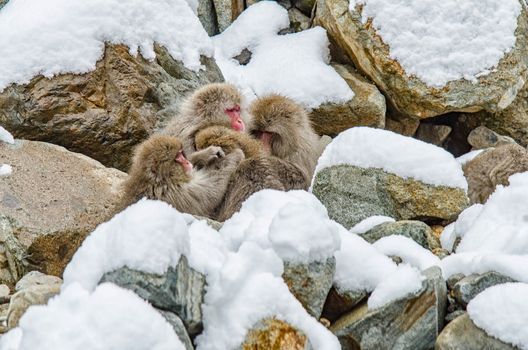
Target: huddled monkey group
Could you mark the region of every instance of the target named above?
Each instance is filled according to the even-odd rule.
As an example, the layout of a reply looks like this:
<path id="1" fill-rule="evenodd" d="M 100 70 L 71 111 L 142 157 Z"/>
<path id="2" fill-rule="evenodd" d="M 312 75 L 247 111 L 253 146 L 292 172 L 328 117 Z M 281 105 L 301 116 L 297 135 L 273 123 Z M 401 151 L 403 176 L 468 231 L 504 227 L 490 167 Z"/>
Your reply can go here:
<path id="1" fill-rule="evenodd" d="M 307 112 L 291 99 L 280 95 L 271 95 L 258 98 L 247 109 L 243 109 L 242 96 L 235 87 L 224 83 L 208 84 L 197 90 L 184 101 L 178 115 L 171 119 L 163 130 L 153 135 L 136 148 L 128 178 L 124 183 L 123 196 L 120 208 L 124 208 L 144 197 L 165 201 L 180 211 L 223 221 L 231 217 L 248 197 L 262 189 L 290 190 L 295 189 L 307 189 L 311 180 L 317 160 L 322 151 L 319 136 L 313 131 Z"/>

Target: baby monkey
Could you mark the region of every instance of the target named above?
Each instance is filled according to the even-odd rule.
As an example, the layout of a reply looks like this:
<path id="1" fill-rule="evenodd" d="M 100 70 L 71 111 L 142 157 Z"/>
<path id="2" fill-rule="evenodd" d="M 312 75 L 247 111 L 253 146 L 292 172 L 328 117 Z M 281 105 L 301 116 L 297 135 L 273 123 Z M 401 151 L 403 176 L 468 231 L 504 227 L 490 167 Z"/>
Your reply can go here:
<path id="1" fill-rule="evenodd" d="M 137 147 L 129 173 L 129 177 L 124 183 L 124 193 L 120 207 L 122 209 L 144 197 L 165 201 L 180 211 L 195 215 L 211 217 L 223 198 L 230 177 L 244 157 L 243 152 L 239 150 L 235 150 L 226 156 L 221 148 L 213 146 L 197 152 L 187 159 L 181 140 L 174 137 L 163 135 L 154 135 Z M 192 163 L 193 161 L 201 165 L 200 169 L 194 169 Z"/>

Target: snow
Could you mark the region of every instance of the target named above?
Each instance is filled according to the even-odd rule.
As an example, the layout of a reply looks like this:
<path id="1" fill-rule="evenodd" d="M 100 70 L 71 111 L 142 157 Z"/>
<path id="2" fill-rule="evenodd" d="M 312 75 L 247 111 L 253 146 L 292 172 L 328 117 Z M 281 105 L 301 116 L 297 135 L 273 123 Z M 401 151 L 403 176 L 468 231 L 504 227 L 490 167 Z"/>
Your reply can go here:
<path id="1" fill-rule="evenodd" d="M 454 230 L 459 232 L 459 227 L 462 227 L 463 237 L 456 251 L 461 252 L 491 252 L 511 254 L 528 254 L 528 172 L 512 175 L 509 179 L 510 185 L 506 187 L 499 185 L 481 209 L 477 208 L 471 214 L 466 224 L 457 223 Z"/>
<path id="2" fill-rule="evenodd" d="M 451 154 L 439 147 L 413 138 L 400 135 L 390 131 L 365 127 L 354 127 L 339 134 L 325 149 L 318 161 L 315 172 L 314 179 L 317 173 L 323 169 L 335 165 L 346 164 L 364 168 L 377 168 L 404 178 L 412 178 L 433 185 L 460 188 L 467 191 L 467 183 L 460 165 Z"/>
<path id="3" fill-rule="evenodd" d="M 358 4 L 363 4 L 362 15 L 363 24 L 372 17 L 374 27 L 383 40 L 390 48 L 390 56 L 401 64 L 407 74 L 416 76 L 430 86 L 441 87 L 452 81 L 464 78 L 471 81 L 476 81 L 478 77 L 489 73 L 499 62 L 502 57 L 514 47 L 516 41 L 515 32 L 517 25 L 517 18 L 522 10 L 519 0 L 468 0 L 461 2 L 457 0 L 352 0 L 349 7 L 352 11 Z"/>
<path id="4" fill-rule="evenodd" d="M 486 333 L 507 343 L 513 344 L 521 349 L 528 349 L 528 329 L 526 326 L 528 323 L 528 304 L 526 301 L 526 295 L 528 295 L 528 284 L 522 283 L 507 283 L 491 287 L 478 294 L 474 299 L 470 301 L 467 307 L 468 315 L 477 326 L 487 332 Z"/>
<path id="5" fill-rule="evenodd" d="M 256 97 L 274 93 L 290 97 L 307 108 L 315 108 L 325 102 L 344 103 L 353 98 L 354 94 L 348 85 L 329 64 L 329 42 L 325 30 L 319 26 L 302 32 L 284 35 L 277 35 L 278 31 L 289 26 L 288 11 L 273 1 L 261 1 L 251 6 L 240 15 L 224 32 L 213 38 L 215 49 L 215 58 L 226 80 L 239 87 L 250 101 Z M 234 58 L 245 48 L 252 52 L 251 61 L 246 65 L 241 65 Z"/>
<path id="6" fill-rule="evenodd" d="M 75 283 L 80 283 L 86 290 L 93 290 L 104 274 L 122 267 L 127 267 L 149 273 L 162 274 L 170 267 L 176 266 L 179 261 L 181 254 L 189 255 L 190 250 L 188 229 L 187 224 L 182 214 L 165 202 L 142 199 L 115 216 L 109 221 L 98 226 L 85 240 L 75 254 L 65 270 L 63 288 Z"/>
<path id="7" fill-rule="evenodd" d="M 470 206 L 460 213 L 454 225 L 454 231 L 458 237 L 464 237 L 465 235 L 471 228 L 481 213 L 484 207 L 481 203 L 477 203 Z"/>
<path id="8" fill-rule="evenodd" d="M 360 235 L 365 233 L 369 231 L 375 227 L 381 224 L 388 222 L 395 222 L 395 219 L 391 217 L 379 215 L 374 215 L 363 220 L 354 226 L 349 230 L 352 233 L 358 234 Z"/>
<path id="9" fill-rule="evenodd" d="M 155 58 L 153 43 L 158 43 L 167 48 L 172 57 L 183 62 L 186 67 L 196 71 L 201 68 L 200 55 L 213 56 L 212 42 L 186 0 L 87 0 L 15 0 L 9 2 L 0 13 L 0 46 L 2 50 L 0 57 L 0 92 L 12 83 L 26 84 L 35 76 L 41 74 L 48 78 L 63 73 L 86 73 L 95 69 L 95 64 L 103 55 L 105 42 L 128 45 L 131 54 L 136 55 L 138 51 L 149 61 Z"/>
<path id="10" fill-rule="evenodd" d="M 421 270 L 424 270 L 433 266 L 438 266 L 440 262 L 439 258 L 410 238 L 400 235 L 389 235 L 391 236 L 383 237 L 372 244 L 380 252 L 388 256 L 397 256 L 401 258 L 403 262 L 407 263 Z"/>
<path id="11" fill-rule="evenodd" d="M 440 239 L 441 246 L 442 248 L 448 250 L 446 251 L 452 252 L 456 241 L 457 235 L 455 231 L 455 223 L 451 223 L 445 227 L 444 228 L 441 234 Z"/>
<path id="12" fill-rule="evenodd" d="M 14 144 L 14 138 L 11 133 L 1 126 L 0 127 L 0 142 L 4 142 L 10 144 Z"/>
<path id="13" fill-rule="evenodd" d="M 463 165 L 477 157 L 480 154 L 485 151 L 489 149 L 490 148 L 486 149 L 482 149 L 471 151 L 463 155 L 456 158 L 457 162 L 459 162 L 460 165 Z"/>
<path id="14" fill-rule="evenodd" d="M 60 295 L 51 299 L 47 305 L 31 306 L 21 319 L 19 328 L 7 341 L 1 340 L 0 345 L 0 350 L 60 350 L 85 349 L 172 350 L 185 349 L 172 327 L 153 307 L 132 292 L 118 287 L 112 284 L 100 284 L 91 295 L 78 284 L 73 284 L 64 289 Z M 15 344 L 18 339 L 20 344 Z"/>
<path id="15" fill-rule="evenodd" d="M 407 264 L 400 264 L 394 274 L 382 281 L 372 293 L 367 302 L 368 308 L 372 310 L 380 308 L 395 300 L 402 298 L 412 293 L 419 292 L 422 288 L 422 282 L 424 278 L 417 269 Z"/>
<path id="16" fill-rule="evenodd" d="M 12 174 L 12 167 L 10 165 L 6 164 L 0 164 L 0 177 L 3 176 L 8 176 Z"/>
<path id="17" fill-rule="evenodd" d="M 337 224 L 329 219 L 326 209 L 315 196 L 305 191 L 292 191 L 286 192 L 274 190 L 263 190 L 254 194 L 243 203 L 241 210 L 224 223 L 220 233 L 232 250 L 237 250 L 243 242 L 253 242 L 264 248 L 272 248 L 285 261 L 296 263 L 307 263 L 315 261 L 323 261 L 331 257 L 340 246 Z"/>
<path id="18" fill-rule="evenodd" d="M 264 249 L 251 241 L 243 244 L 237 252 L 228 254 L 226 262 L 217 275 L 208 276 L 207 282 L 209 286 L 202 309 L 203 313 L 204 331 L 196 339 L 197 350 L 229 350 L 238 348 L 250 328 L 264 318 L 274 317 L 286 321 L 306 334 L 314 349 L 333 350 L 341 349 L 339 343 L 334 335 L 315 319 L 308 315 L 300 303 L 289 291 L 287 286 L 281 277 L 283 270 L 281 259 L 270 249 Z"/>

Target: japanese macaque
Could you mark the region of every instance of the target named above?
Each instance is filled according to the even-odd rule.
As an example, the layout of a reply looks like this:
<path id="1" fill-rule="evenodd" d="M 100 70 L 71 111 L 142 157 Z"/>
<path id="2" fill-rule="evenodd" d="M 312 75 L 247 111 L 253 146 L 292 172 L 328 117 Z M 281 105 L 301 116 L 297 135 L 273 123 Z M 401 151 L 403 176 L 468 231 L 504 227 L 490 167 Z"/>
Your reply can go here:
<path id="1" fill-rule="evenodd" d="M 318 135 L 313 131 L 309 118 L 305 110 L 299 105 L 291 99 L 280 95 L 271 95 L 257 99 L 250 107 L 250 113 L 253 119 L 249 128 L 249 133 L 260 140 L 265 148 L 268 149 L 270 154 L 286 161 L 290 162 L 301 169 L 305 174 L 307 181 L 311 181 L 318 158 L 321 152 L 320 139 Z"/>
<path id="2" fill-rule="evenodd" d="M 177 137 L 182 141 L 184 151 L 189 155 L 196 151 L 195 138 L 197 132 L 209 126 L 222 126 L 240 132 L 246 131 L 246 126 L 241 109 L 242 97 L 240 93 L 234 86 L 223 83 L 216 83 L 203 86 L 197 90 L 183 102 L 182 106 L 178 115 L 171 119 L 161 133 Z"/>
<path id="3" fill-rule="evenodd" d="M 226 156 L 220 147 L 212 146 L 193 154 L 190 159 L 201 164 L 201 169 L 193 169 L 193 165 L 187 158 L 183 149 L 182 142 L 177 138 L 165 135 L 155 135 L 139 145 L 136 149 L 132 165 L 129 171 L 129 177 L 124 183 L 124 194 L 120 210 L 144 197 L 151 199 L 157 199 L 169 203 L 179 211 L 207 217 L 213 217 L 214 211 L 220 204 L 225 193 L 230 177 L 244 157 L 243 152 L 237 149 Z"/>
<path id="4" fill-rule="evenodd" d="M 265 150 L 260 142 L 254 139 L 248 134 L 232 130 L 223 126 L 209 126 L 197 132 L 195 138 L 195 145 L 197 149 L 204 149 L 210 146 L 220 146 L 227 154 L 231 153 L 234 149 L 241 149 L 243 152 L 246 158 L 254 158 L 260 156 L 265 155 Z"/>
<path id="5" fill-rule="evenodd" d="M 303 108 L 290 99 L 279 95 L 273 95 L 257 99 L 249 109 L 253 118 L 249 128 L 251 134 L 260 140 L 267 155 L 245 160 L 241 163 L 232 177 L 223 202 L 218 211 L 217 218 L 221 221 L 226 220 L 239 210 L 242 204 L 250 195 L 265 188 L 281 190 L 305 189 L 309 186 L 320 150 L 320 143 L 319 138 L 312 129 L 307 115 Z"/>
<path id="6" fill-rule="evenodd" d="M 516 144 L 507 144 L 483 152 L 473 159 L 464 164 L 463 169 L 465 175 L 468 183 L 468 193 L 471 203 L 485 203 L 490 195 L 494 192 L 497 185 L 509 185 L 508 179 L 512 174 L 528 171 L 528 151 L 524 148 Z"/>

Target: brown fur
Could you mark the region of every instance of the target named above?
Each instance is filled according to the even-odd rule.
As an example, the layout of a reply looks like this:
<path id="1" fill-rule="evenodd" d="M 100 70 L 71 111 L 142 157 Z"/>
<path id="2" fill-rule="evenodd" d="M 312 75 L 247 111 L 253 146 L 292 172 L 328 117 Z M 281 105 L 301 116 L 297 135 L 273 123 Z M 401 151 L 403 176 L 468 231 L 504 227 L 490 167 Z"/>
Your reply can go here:
<path id="1" fill-rule="evenodd" d="M 244 153 L 246 158 L 252 158 L 260 156 L 264 154 L 264 151 L 259 141 L 252 138 L 247 134 L 235 131 L 229 128 L 221 126 L 209 126 L 197 132 L 195 138 L 195 144 L 197 149 L 203 149 L 213 145 L 221 147 L 228 154 L 232 152 L 235 149 L 240 148 Z"/>
<path id="2" fill-rule="evenodd" d="M 257 99 L 250 107 L 250 112 L 252 116 L 251 124 L 248 127 L 249 132 L 257 136 L 262 131 L 273 133 L 271 144 L 271 154 L 279 158 L 292 163 L 301 169 L 305 174 L 309 182 L 311 180 L 320 152 L 319 137 L 313 130 L 308 116 L 305 110 L 298 104 L 291 99 L 280 95 L 271 95 Z"/>
<path id="3" fill-rule="evenodd" d="M 508 145 L 500 146 L 494 149 L 483 152 L 463 166 L 464 173 L 468 182 L 468 193 L 471 203 L 484 203 L 493 192 L 498 184 L 505 185 L 509 185 L 508 177 L 516 173 L 528 171 L 528 151 L 522 147 L 516 144 L 510 144 Z"/>
<path id="4" fill-rule="evenodd" d="M 183 102 L 178 115 L 171 119 L 161 133 L 177 137 L 182 140 L 184 151 L 189 155 L 197 150 L 194 139 L 197 132 L 209 126 L 216 125 L 223 126 L 230 128 L 230 118 L 225 114 L 224 110 L 237 104 L 242 105 L 242 97 L 238 90 L 232 85 L 223 83 L 215 83 L 206 85 L 198 89 Z M 242 117 L 244 120 L 244 114 L 242 110 Z"/>
<path id="5" fill-rule="evenodd" d="M 144 197 L 151 199 L 157 199 L 169 203 L 179 211 L 201 216 L 212 217 L 215 209 L 220 203 L 225 192 L 230 176 L 244 157 L 242 151 L 235 151 L 225 157 L 218 151 L 218 147 L 212 147 L 199 152 L 197 156 L 207 160 L 205 166 L 201 169 L 194 169 L 187 175 L 182 166 L 174 160 L 182 147 L 182 142 L 176 137 L 156 135 L 139 145 L 136 149 L 128 179 L 123 184 L 123 196 L 120 208 L 124 208 Z M 212 162 L 220 162 L 212 166 Z"/>

